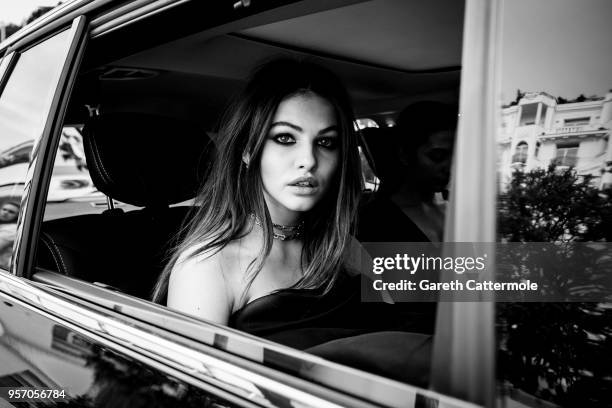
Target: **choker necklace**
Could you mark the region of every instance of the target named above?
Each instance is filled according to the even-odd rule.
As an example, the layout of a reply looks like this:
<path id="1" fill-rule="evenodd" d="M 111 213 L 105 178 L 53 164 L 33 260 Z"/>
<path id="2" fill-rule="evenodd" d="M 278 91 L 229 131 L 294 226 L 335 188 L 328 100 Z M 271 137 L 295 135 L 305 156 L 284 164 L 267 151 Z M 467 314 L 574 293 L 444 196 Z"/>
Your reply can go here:
<path id="1" fill-rule="evenodd" d="M 281 240 L 288 240 L 300 238 L 302 236 L 304 227 L 304 221 L 302 220 L 296 225 L 285 225 L 277 224 L 273 223 L 273 238 Z M 262 224 L 259 218 L 253 213 L 251 213 L 250 216 L 259 227 L 262 227 Z"/>

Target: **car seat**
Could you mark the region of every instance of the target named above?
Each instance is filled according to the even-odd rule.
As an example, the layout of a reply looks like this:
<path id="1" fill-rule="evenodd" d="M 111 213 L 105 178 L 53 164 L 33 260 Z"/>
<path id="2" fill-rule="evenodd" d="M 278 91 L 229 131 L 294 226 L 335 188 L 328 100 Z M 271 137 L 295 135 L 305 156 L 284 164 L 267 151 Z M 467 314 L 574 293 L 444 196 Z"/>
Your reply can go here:
<path id="1" fill-rule="evenodd" d="M 149 298 L 154 284 L 165 264 L 168 250 L 179 232 L 191 206 L 171 206 L 194 197 L 200 181 L 204 175 L 214 148 L 206 133 L 191 123 L 163 116 L 140 113 L 111 113 L 90 118 L 83 129 L 85 154 L 91 177 L 96 188 L 114 200 L 142 208 L 135 210 L 109 209 L 100 214 L 80 215 L 43 222 L 37 258 L 37 266 L 88 281 L 115 288 L 123 292 L 143 298 Z"/>
<path id="2" fill-rule="evenodd" d="M 396 182 L 397 174 L 401 169 L 398 160 L 396 151 L 397 149 L 392 128 L 377 128 L 372 127 L 361 129 L 362 139 L 366 146 L 368 153 L 366 158 L 375 175 L 380 181 L 379 191 L 387 189 L 389 185 Z"/>

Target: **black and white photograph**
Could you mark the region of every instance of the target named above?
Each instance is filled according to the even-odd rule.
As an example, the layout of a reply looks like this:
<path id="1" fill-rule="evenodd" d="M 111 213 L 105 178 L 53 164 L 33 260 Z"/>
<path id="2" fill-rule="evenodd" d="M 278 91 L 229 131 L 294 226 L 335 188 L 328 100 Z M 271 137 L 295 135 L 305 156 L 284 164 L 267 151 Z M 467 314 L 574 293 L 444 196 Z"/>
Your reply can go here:
<path id="1" fill-rule="evenodd" d="M 0 5 L 0 408 L 39 407 L 133 408 L 184 407 L 375 408 L 612 408 L 612 1 L 603 0 L 1 0 Z"/>

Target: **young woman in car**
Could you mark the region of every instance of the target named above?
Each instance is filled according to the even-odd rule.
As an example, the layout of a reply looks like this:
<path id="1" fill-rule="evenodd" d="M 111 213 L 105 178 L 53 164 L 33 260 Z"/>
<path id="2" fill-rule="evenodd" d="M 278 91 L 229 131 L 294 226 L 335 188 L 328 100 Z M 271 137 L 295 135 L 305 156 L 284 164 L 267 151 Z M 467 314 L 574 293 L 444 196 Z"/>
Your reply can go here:
<path id="1" fill-rule="evenodd" d="M 351 236 L 361 189 L 361 169 L 348 94 L 333 74 L 313 64 L 291 60 L 277 60 L 262 66 L 254 75 L 224 117 L 217 138 L 217 155 L 198 195 L 196 209 L 187 226 L 185 238 L 179 244 L 159 280 L 154 293 L 154 300 L 161 303 L 166 295 L 168 307 L 214 322 L 248 330 L 249 322 L 243 319 L 246 305 L 279 310 L 279 304 L 268 304 L 289 293 L 303 295 L 320 303 L 342 277 L 344 260 Z M 300 314 L 300 307 L 294 304 L 284 310 Z M 304 318 L 304 316 L 279 316 L 278 320 Z M 313 306 L 303 306 L 312 312 Z M 330 308 L 321 304 L 321 310 Z"/>

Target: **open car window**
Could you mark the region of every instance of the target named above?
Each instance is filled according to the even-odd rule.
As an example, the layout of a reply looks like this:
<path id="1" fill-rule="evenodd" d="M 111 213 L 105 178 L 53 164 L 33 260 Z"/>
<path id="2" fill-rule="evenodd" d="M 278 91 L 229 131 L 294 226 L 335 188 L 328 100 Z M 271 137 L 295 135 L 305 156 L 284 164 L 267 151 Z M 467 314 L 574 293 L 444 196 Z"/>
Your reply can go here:
<path id="1" fill-rule="evenodd" d="M 92 20 L 93 28 L 73 88 L 57 147 L 37 252 L 35 280 L 124 313 L 139 320 L 277 368 L 283 367 L 285 357 L 293 361 L 285 370 L 311 380 L 327 382 L 355 394 L 365 378 L 351 370 L 356 369 L 384 378 L 389 389 L 417 392 L 406 384 L 428 388 L 435 309 L 434 301 L 411 313 L 417 322 L 410 329 L 419 334 L 408 341 L 401 335 L 397 337 L 400 365 L 390 370 L 390 364 L 364 360 L 355 365 L 354 358 L 381 351 L 390 344 L 388 338 L 375 339 L 373 348 L 356 348 L 353 355 L 337 357 L 334 351 L 350 346 L 348 339 L 331 349 L 314 349 L 318 344 L 289 349 L 281 337 L 255 337 L 203 322 L 199 329 L 197 320 L 149 303 L 151 292 L 192 202 L 171 202 L 170 209 L 146 206 L 144 198 L 169 196 L 206 174 L 207 154 L 214 154 L 218 122 L 231 97 L 243 86 L 250 72 L 262 61 L 279 56 L 307 58 L 333 71 L 347 84 L 357 118 L 363 118 L 363 140 L 360 149 L 364 170 L 364 201 L 394 176 L 393 167 L 385 166 L 392 160 L 394 144 L 391 133 L 403 109 L 418 101 L 434 101 L 456 106 L 459 99 L 464 3 L 440 0 L 440 7 L 401 1 L 344 2 L 324 5 L 287 3 L 277 8 L 212 11 L 205 6 L 188 3 L 124 26 L 104 16 Z M 374 208 L 364 217 L 375 227 L 380 219 L 390 220 L 384 210 Z M 348 386 L 339 384 L 338 373 L 354 373 Z M 395 399 L 376 391 L 369 398 L 383 398 L 392 406 Z M 445 206 L 449 192 L 438 191 L 436 199 Z M 380 230 L 383 241 L 387 239 L 384 228 L 394 224 L 386 222 Z M 403 127 L 418 126 L 418 117 Z M 198 21 L 192 15 L 211 16 Z M 186 162 L 190 174 L 181 173 Z M 268 353 L 278 358 L 262 359 Z M 125 42 L 127 37 L 143 40 Z"/>
<path id="2" fill-rule="evenodd" d="M 4 44 L 0 72 L 0 218 L 22 213 L 20 223 L 0 222 L 0 287 L 5 315 L 28 309 L 63 322 L 54 329 L 52 346 L 82 353 L 88 340 L 102 340 L 112 348 L 221 397 L 216 406 L 275 406 L 471 406 L 466 400 L 489 406 L 608 406 L 610 391 L 610 254 L 612 162 L 612 99 L 609 43 L 612 7 L 604 0 L 591 1 L 433 1 L 375 0 L 202 2 L 188 1 L 118 3 L 104 0 L 97 2 L 69 2 Z M 350 303 L 333 325 L 306 327 L 299 318 L 286 319 L 288 330 L 244 330 L 199 319 L 150 301 L 152 289 L 197 201 L 187 193 L 205 178 L 219 141 L 219 120 L 232 97 L 241 89 L 255 66 L 275 57 L 308 59 L 334 72 L 348 88 L 361 138 L 359 146 L 363 189 L 356 242 L 483 241 L 495 251 L 495 284 L 535 285 L 540 290 L 500 293 L 468 303 L 458 291 L 449 290 L 451 302 L 389 302 L 393 295 L 359 309 Z M 405 180 L 429 182 L 405 153 L 421 126 L 439 122 L 442 110 L 430 110 L 428 115 L 402 115 L 407 107 L 423 102 L 461 104 L 458 137 L 452 132 L 420 149 L 421 159 L 450 166 L 427 204 L 406 200 Z M 339 324 L 378 324 L 377 329 L 358 334 Z M 5 328 L 14 339 L 25 331 L 12 316 Z M 87 42 L 81 55 L 81 31 L 86 24 Z M 64 29 L 73 18 L 73 37 Z M 428 223 L 424 213 L 434 214 L 436 223 Z M 37 377 L 15 377 L 29 384 Z M 291 316 L 293 307 L 277 308 Z"/>

